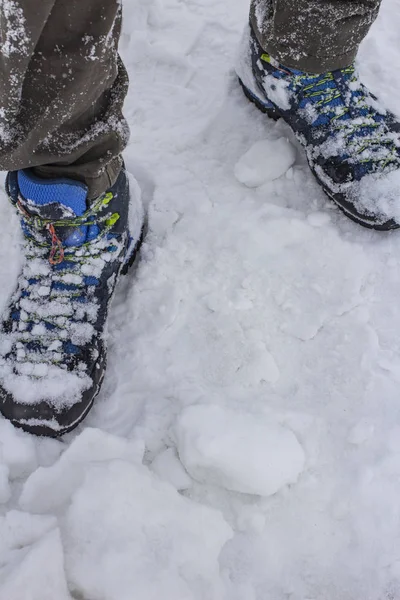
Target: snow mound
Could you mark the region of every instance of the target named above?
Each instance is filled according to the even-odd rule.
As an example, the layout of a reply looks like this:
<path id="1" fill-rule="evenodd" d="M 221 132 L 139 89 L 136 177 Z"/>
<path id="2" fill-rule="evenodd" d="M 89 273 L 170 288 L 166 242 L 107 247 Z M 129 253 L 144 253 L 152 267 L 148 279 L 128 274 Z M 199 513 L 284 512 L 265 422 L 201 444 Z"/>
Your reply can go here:
<path id="1" fill-rule="evenodd" d="M 23 487 L 19 502 L 22 509 L 37 513 L 44 513 L 48 511 L 54 511 L 67 502 L 71 495 L 80 485 L 84 479 L 87 462 L 94 461 L 99 462 L 120 459 L 128 461 L 141 462 L 144 450 L 141 443 L 126 440 L 94 429 L 88 428 L 81 433 L 71 444 L 56 463 L 48 467 L 40 467 L 28 478 Z"/>
<path id="2" fill-rule="evenodd" d="M 296 159 L 296 152 L 294 147 L 284 136 L 277 139 L 268 139 L 257 142 L 240 158 L 235 167 L 235 175 L 238 181 L 249 187 L 259 187 L 267 182 L 280 178 L 293 165 Z"/>
<path id="3" fill-rule="evenodd" d="M 16 429 L 8 421 L 1 419 L 0 422 L 0 465 L 8 466 L 9 478 L 13 479 L 19 478 L 27 475 L 36 469 L 37 465 L 37 453 L 34 438 L 28 434 Z"/>
<path id="4" fill-rule="evenodd" d="M 168 448 L 156 456 L 150 466 L 151 470 L 163 480 L 169 482 L 173 487 L 179 491 L 181 490 L 185 490 L 191 487 L 192 481 L 183 467 L 178 457 L 174 448 Z"/>
<path id="5" fill-rule="evenodd" d="M 267 496 L 274 494 L 287 484 L 296 482 L 304 467 L 305 457 L 303 450 L 293 432 L 265 417 L 256 416 L 243 412 L 238 412 L 215 405 L 197 405 L 185 409 L 178 419 L 175 428 L 179 455 L 188 472 L 199 482 L 221 486 L 232 491 Z"/>
<path id="6" fill-rule="evenodd" d="M 6 516 L 0 518 L 0 600 L 69 600 L 70 596 L 68 592 L 64 569 L 64 559 L 59 530 L 55 527 L 56 523 L 55 518 L 36 516 L 22 513 L 18 511 L 10 511 Z"/>
<path id="7" fill-rule="evenodd" d="M 175 600 L 220 600 L 224 584 L 220 577 L 219 558 L 222 548 L 234 534 L 220 512 L 182 497 L 170 483 L 164 482 L 143 465 L 143 446 L 140 441 L 128 440 L 94 429 L 85 429 L 54 464 L 46 468 L 40 467 L 26 480 L 20 499 L 20 506 L 26 511 L 53 514 L 58 518 L 15 512 L 13 526 L 0 520 L 0 537 L 3 546 L 10 549 L 3 558 L 0 545 L 0 578 L 2 564 L 6 565 L 5 571 L 11 572 L 14 564 L 13 547 L 30 547 L 18 560 L 18 571 L 23 579 L 41 582 L 47 570 L 47 562 L 40 554 L 47 552 L 52 558 L 49 568 L 51 599 L 64 600 L 65 579 L 73 597 L 108 600 L 154 600 L 161 596 Z M 157 464 L 179 479 L 178 487 L 182 484 L 182 466 L 176 471 L 177 456 L 166 450 Z M 19 583 L 10 576 L 5 583 L 8 596 L 0 596 L 0 600 L 24 600 L 28 596 L 19 595 Z M 28 600 L 47 600 L 47 596 L 33 595 Z M 32 573 L 34 563 L 39 574 Z M 62 547 L 58 542 L 61 531 Z M 25 567 L 25 554 L 29 560 Z"/>
<path id="8" fill-rule="evenodd" d="M 222 583 L 220 579 L 218 558 L 223 547 L 232 536 L 232 531 L 218 511 L 197 504 L 180 496 L 173 487 L 160 481 L 145 467 L 121 461 L 113 461 L 108 463 L 92 464 L 86 475 L 84 483 L 74 495 L 66 516 L 64 528 L 64 541 L 66 549 L 66 566 L 69 580 L 78 597 L 108 600 L 155 600 L 161 597 L 172 600 L 219 600 L 222 596 Z"/>

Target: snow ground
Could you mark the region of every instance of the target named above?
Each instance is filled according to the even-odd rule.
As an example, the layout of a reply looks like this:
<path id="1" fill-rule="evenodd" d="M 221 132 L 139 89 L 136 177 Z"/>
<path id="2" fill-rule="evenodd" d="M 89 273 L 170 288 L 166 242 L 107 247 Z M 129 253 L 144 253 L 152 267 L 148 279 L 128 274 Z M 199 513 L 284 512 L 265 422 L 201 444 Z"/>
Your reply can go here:
<path id="1" fill-rule="evenodd" d="M 60 441 L 35 439 L 0 419 L 0 600 L 273 600 L 400 600 L 400 344 L 397 333 L 400 328 L 400 234 L 371 233 L 348 221 L 326 199 L 310 175 L 301 151 L 283 123 L 270 122 L 246 101 L 237 87 L 233 70 L 236 46 L 247 17 L 247 2 L 220 0 L 125 0 L 125 19 L 121 50 L 131 75 L 132 86 L 126 112 L 132 127 L 132 141 L 126 156 L 129 169 L 138 176 L 150 210 L 150 230 L 136 276 L 122 283 L 111 313 L 109 371 L 95 409 L 78 431 Z M 379 19 L 360 50 L 360 66 L 364 79 L 392 110 L 400 112 L 399 0 L 384 0 Z M 1 220 L 0 264 L 1 302 L 5 303 L 18 267 L 17 219 L 7 205 L 7 217 Z M 249 172 L 245 156 L 255 142 L 281 153 L 281 177 L 274 179 Z"/>

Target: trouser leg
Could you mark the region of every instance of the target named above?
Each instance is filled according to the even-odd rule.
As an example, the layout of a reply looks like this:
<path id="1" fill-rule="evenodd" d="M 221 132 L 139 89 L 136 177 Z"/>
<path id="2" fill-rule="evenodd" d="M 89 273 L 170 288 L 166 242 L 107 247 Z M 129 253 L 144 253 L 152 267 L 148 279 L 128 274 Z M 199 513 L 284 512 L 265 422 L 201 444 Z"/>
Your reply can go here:
<path id="1" fill-rule="evenodd" d="M 264 50 L 284 65 L 307 72 L 320 73 L 345 67 L 353 62 L 360 44 L 378 14 L 381 0 L 252 0 L 250 20 L 259 41 Z"/>
<path id="2" fill-rule="evenodd" d="M 30 167 L 43 177 L 65 177 L 79 179 L 88 185 L 90 199 L 101 193 L 116 181 L 122 164 L 121 153 L 127 142 L 130 133 L 121 112 L 128 85 L 128 78 L 117 51 L 121 25 L 121 0 L 10 0 L 0 5 L 0 170 L 17 170 Z"/>

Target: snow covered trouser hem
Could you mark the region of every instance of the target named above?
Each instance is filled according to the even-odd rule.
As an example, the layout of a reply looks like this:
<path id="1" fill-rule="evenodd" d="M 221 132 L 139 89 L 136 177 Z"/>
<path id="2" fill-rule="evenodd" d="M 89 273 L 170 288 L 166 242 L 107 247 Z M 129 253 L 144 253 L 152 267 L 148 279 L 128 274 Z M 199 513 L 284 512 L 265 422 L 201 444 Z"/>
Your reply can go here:
<path id="1" fill-rule="evenodd" d="M 252 0 L 250 21 L 261 47 L 283 65 L 311 73 L 322 73 L 347 67 L 354 61 L 360 44 L 377 16 L 381 0 Z"/>

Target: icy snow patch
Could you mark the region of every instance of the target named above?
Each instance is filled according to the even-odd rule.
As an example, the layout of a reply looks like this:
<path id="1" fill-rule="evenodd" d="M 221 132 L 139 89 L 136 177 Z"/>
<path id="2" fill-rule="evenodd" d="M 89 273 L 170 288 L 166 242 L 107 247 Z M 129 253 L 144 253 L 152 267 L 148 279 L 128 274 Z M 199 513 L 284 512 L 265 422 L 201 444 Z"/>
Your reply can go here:
<path id="1" fill-rule="evenodd" d="M 62 546 L 58 530 L 53 530 L 27 549 L 14 549 L 14 560 L 11 566 L 0 571 L 0 600 L 71 600 L 68 591 L 64 571 Z"/>
<path id="2" fill-rule="evenodd" d="M 122 461 L 113 461 L 108 463 L 92 464 L 88 470 L 83 484 L 75 494 L 66 516 L 63 530 L 66 553 L 66 567 L 69 581 L 79 597 L 107 600 L 130 600 L 134 597 L 143 600 L 155 600 L 161 596 L 172 600 L 220 600 L 224 591 L 219 571 L 219 555 L 224 545 L 232 536 L 232 532 L 220 513 L 210 508 L 199 505 L 179 495 L 173 487 L 160 481 L 145 467 Z"/>
<path id="3" fill-rule="evenodd" d="M 56 519 L 51 516 L 47 516 L 33 515 L 16 510 L 10 510 L 4 517 L 0 517 L 0 538 L 2 542 L 0 549 L 0 562 L 4 564 L 5 554 L 14 549 L 28 546 L 33 544 L 44 535 L 56 527 Z"/>
<path id="4" fill-rule="evenodd" d="M 25 510 L 38 513 L 43 513 L 55 510 L 64 504 L 83 481 L 85 474 L 85 465 L 91 461 L 99 462 L 116 459 L 122 459 L 128 461 L 141 462 L 144 450 L 143 446 L 140 442 L 127 440 L 93 429 L 87 428 L 72 443 L 57 462 L 53 465 L 48 467 L 39 467 L 25 482 L 20 499 L 20 506 Z"/>
<path id="5" fill-rule="evenodd" d="M 55 518 L 31 515 L 14 510 L 7 513 L 5 517 L 0 517 L 0 600 L 66 600 L 70 598 L 68 593 L 64 570 L 63 552 Z"/>
<path id="6" fill-rule="evenodd" d="M 268 139 L 257 142 L 245 153 L 237 163 L 235 167 L 235 175 L 238 181 L 249 187 L 258 187 L 269 181 L 275 180 L 280 177 L 294 164 L 296 157 L 296 150 L 286 138 L 282 137 L 278 139 Z"/>
<path id="7" fill-rule="evenodd" d="M 0 465 L 8 466 L 10 479 L 14 479 L 27 475 L 36 469 L 37 465 L 37 456 L 35 442 L 32 436 L 14 428 L 9 421 L 0 419 Z"/>
<path id="8" fill-rule="evenodd" d="M 220 600 L 224 587 L 220 575 L 219 556 L 224 545 L 234 535 L 219 511 L 198 504 L 181 496 L 172 485 L 161 481 L 142 464 L 144 448 L 142 442 L 125 439 L 93 429 L 85 429 L 51 467 L 38 469 L 27 481 L 22 492 L 20 503 L 22 509 L 33 512 L 52 512 L 57 515 L 63 542 L 66 576 L 74 597 L 108 600 L 132 600 L 133 596 L 142 600 L 156 600 L 162 591 L 163 597 L 177 600 Z M 36 516 L 38 528 L 55 526 L 53 521 L 48 522 L 45 517 Z M 23 545 L 34 543 L 36 537 L 34 530 L 29 538 L 21 541 Z M 58 562 L 55 530 L 52 534 L 54 547 L 54 562 Z M 64 600 L 62 586 L 58 595 L 54 590 L 52 599 Z M 7 555 L 4 562 L 9 565 L 13 558 Z M 44 559 L 39 573 L 46 573 Z M 42 532 L 43 543 L 49 542 Z M 58 578 L 61 587 L 63 579 L 60 574 Z M 47 551 L 53 555 L 50 545 Z M 50 563 L 50 574 L 54 564 Z"/>
<path id="9" fill-rule="evenodd" d="M 304 452 L 293 432 L 268 418 L 263 416 L 257 416 L 244 412 L 238 412 L 215 405 L 197 405 L 185 409 L 178 419 L 175 428 L 179 455 L 188 472 L 199 482 L 221 486 L 232 491 L 267 496 L 274 494 L 287 484 L 296 482 L 304 467 L 305 457 Z"/>
<path id="10" fill-rule="evenodd" d="M 156 456 L 150 466 L 151 470 L 163 480 L 168 482 L 176 489 L 180 491 L 187 489 L 192 486 L 192 481 L 183 467 L 178 457 L 174 448 L 168 448 Z"/>

